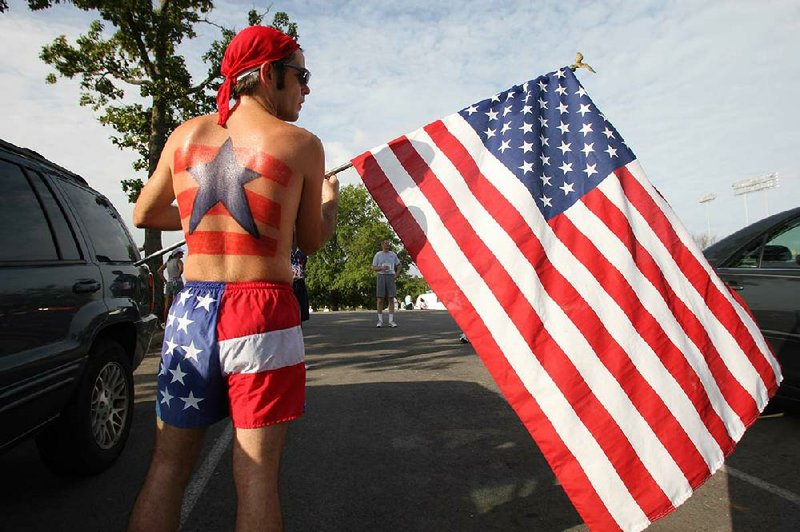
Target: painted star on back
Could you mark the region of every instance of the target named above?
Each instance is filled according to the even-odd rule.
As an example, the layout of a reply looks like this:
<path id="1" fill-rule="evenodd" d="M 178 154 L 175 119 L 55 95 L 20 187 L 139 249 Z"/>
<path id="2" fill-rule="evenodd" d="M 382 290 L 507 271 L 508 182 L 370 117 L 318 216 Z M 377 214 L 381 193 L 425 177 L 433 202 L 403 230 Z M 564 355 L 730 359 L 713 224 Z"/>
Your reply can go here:
<path id="1" fill-rule="evenodd" d="M 259 231 L 255 224 L 245 192 L 244 185 L 260 176 L 260 174 L 242 165 L 237 161 L 230 137 L 221 147 L 215 158 L 208 163 L 191 167 L 187 169 L 199 184 L 197 194 L 194 201 L 189 227 L 189 233 L 193 233 L 206 213 L 221 201 L 236 222 L 253 237 L 259 238 Z"/>

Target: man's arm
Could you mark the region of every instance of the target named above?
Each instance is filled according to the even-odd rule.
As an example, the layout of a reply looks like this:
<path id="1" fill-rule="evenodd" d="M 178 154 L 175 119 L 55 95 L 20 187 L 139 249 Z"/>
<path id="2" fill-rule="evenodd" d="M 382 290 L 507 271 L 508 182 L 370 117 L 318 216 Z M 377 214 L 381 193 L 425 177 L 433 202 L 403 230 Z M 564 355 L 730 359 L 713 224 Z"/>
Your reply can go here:
<path id="1" fill-rule="evenodd" d="M 303 178 L 303 188 L 296 219 L 296 239 L 298 247 L 306 254 L 311 254 L 318 250 L 335 232 L 338 209 L 339 183 L 336 176 L 324 176 L 324 152 L 321 143 L 317 137 L 310 135 L 301 142 L 304 142 L 300 149 L 304 159 L 308 162 Z"/>
<path id="2" fill-rule="evenodd" d="M 180 215 L 177 206 L 171 204 L 175 199 L 171 170 L 169 159 L 174 150 L 171 146 L 174 142 L 171 135 L 162 151 L 159 162 L 155 171 L 142 189 L 134 208 L 133 217 L 133 225 L 139 228 L 147 228 L 161 230 L 182 230 Z"/>

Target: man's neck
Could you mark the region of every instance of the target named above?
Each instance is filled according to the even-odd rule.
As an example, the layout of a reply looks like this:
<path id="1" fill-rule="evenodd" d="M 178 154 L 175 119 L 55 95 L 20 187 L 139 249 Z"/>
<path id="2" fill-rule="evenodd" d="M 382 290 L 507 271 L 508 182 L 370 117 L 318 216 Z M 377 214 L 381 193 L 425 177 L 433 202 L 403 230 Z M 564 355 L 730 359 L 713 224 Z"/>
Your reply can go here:
<path id="1" fill-rule="evenodd" d="M 258 110 L 262 110 L 273 116 L 277 116 L 276 110 L 274 104 L 262 95 L 258 94 L 254 94 L 252 95 L 244 95 L 240 97 L 239 108 L 246 111 Z"/>

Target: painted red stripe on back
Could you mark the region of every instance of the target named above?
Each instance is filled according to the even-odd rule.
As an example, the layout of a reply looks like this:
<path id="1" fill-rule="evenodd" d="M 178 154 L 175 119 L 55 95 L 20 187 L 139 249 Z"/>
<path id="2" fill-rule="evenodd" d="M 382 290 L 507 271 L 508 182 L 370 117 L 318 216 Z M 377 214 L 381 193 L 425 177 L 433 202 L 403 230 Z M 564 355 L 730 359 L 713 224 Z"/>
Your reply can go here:
<path id="1" fill-rule="evenodd" d="M 271 257 L 276 255 L 277 248 L 277 239 L 262 235 L 259 240 L 247 234 L 219 231 L 197 231 L 185 235 L 189 254 L 225 255 L 245 255 Z"/>
<path id="2" fill-rule="evenodd" d="M 281 160 L 262 152 L 258 152 L 250 150 L 242 150 L 236 149 L 237 158 L 243 165 L 257 172 L 264 178 L 274 182 L 284 187 L 288 186 L 292 176 L 292 169 Z"/>
<path id="3" fill-rule="evenodd" d="M 546 328 L 538 315 L 525 298 L 520 296 L 518 287 L 507 271 L 499 265 L 495 256 L 474 231 L 438 178 L 407 140 L 388 144 L 401 163 L 431 204 L 474 268 L 484 280 L 527 342 L 531 350 L 571 404 L 580 418 L 603 450 L 630 492 L 644 510 L 672 505 L 642 462 L 615 420 L 606 410 L 570 360 Z M 556 271 L 553 276 L 561 278 L 557 286 L 544 287 L 551 295 L 559 290 L 571 290 L 571 296 L 579 298 L 570 285 Z"/>
<path id="4" fill-rule="evenodd" d="M 214 159 L 220 148 L 212 146 L 191 144 L 193 145 L 180 147 L 176 149 L 173 155 L 173 173 L 177 174 L 191 167 L 210 162 Z"/>
<path id="5" fill-rule="evenodd" d="M 279 159 L 263 152 L 245 148 L 235 147 L 234 152 L 239 163 L 244 166 L 260 174 L 263 178 L 276 183 L 284 187 L 288 186 L 292 176 L 292 169 Z M 194 144 L 176 149 L 173 156 L 173 173 L 177 174 L 192 167 L 208 163 L 214 159 L 219 151 L 220 146 L 213 146 Z"/>
<path id="6" fill-rule="evenodd" d="M 429 285 L 446 304 L 456 322 L 471 340 L 476 352 L 522 422 L 532 436 L 578 512 L 590 528 L 601 530 L 618 529 L 618 525 L 607 509 L 584 472 L 536 401 L 527 390 L 507 360 L 477 312 L 439 259 L 423 231 L 393 187 L 375 159 L 368 152 L 353 160 L 354 167 L 362 177 L 364 183 L 395 229 Z"/>
<path id="7" fill-rule="evenodd" d="M 244 189 L 254 220 L 280 230 L 281 204 L 247 189 Z M 177 195 L 178 208 L 182 218 L 190 217 L 198 188 L 195 187 L 184 190 Z M 205 216 L 214 215 L 221 215 L 230 216 L 229 212 L 222 203 L 218 203 L 208 211 Z"/>

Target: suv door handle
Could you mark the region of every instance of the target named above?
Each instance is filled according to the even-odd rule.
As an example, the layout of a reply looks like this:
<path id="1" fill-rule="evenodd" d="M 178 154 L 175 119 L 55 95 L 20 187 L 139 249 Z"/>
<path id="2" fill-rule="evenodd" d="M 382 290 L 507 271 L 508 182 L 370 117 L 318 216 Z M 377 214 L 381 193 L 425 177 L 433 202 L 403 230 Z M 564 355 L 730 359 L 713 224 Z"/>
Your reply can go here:
<path id="1" fill-rule="evenodd" d="M 83 279 L 76 282 L 73 286 L 73 293 L 92 293 L 100 290 L 101 286 L 100 282 L 94 279 Z"/>
<path id="2" fill-rule="evenodd" d="M 729 287 L 734 290 L 739 291 L 743 290 L 744 286 L 737 282 L 733 281 L 726 281 Z"/>

